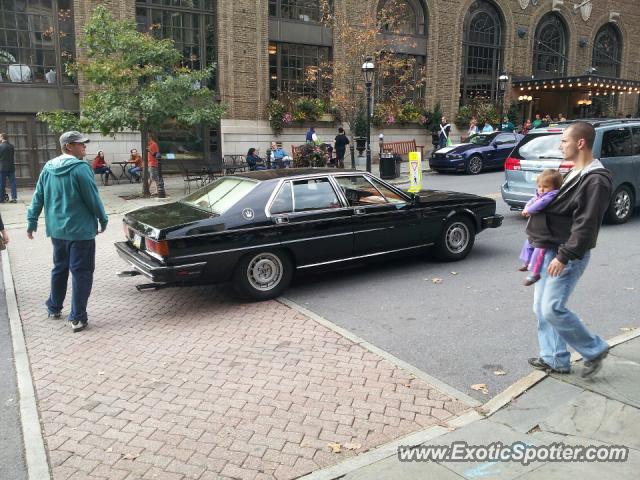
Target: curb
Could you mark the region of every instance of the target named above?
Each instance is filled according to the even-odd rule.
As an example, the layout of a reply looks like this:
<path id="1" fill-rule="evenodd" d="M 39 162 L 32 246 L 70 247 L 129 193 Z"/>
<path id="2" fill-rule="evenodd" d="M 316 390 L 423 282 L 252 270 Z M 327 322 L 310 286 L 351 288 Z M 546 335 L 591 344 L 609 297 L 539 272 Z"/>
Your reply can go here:
<path id="1" fill-rule="evenodd" d="M 50 480 L 49 468 L 37 406 L 36 396 L 31 374 L 30 364 L 20 317 L 17 304 L 17 300 L 8 252 L 5 249 L 2 253 L 3 274 L 5 287 L 7 308 L 12 339 L 15 362 L 21 422 L 23 434 L 25 453 L 25 461 L 29 479 L 38 480 Z"/>

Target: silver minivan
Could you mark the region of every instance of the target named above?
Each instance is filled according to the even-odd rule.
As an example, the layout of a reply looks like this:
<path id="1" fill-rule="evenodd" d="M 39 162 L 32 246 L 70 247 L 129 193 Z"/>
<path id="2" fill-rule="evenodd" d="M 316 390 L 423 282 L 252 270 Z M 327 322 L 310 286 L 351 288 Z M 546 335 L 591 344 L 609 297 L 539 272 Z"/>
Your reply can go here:
<path id="1" fill-rule="evenodd" d="M 595 157 L 600 159 L 604 166 L 613 173 L 613 195 L 604 220 L 613 223 L 624 223 L 632 216 L 634 208 L 640 204 L 640 119 L 626 119 L 622 120 L 586 120 L 595 127 L 596 133 L 593 152 Z M 505 181 L 501 188 L 502 199 L 514 210 L 521 210 L 536 191 L 536 178 L 545 169 L 552 168 L 557 169 L 562 173 L 567 173 L 574 165 L 570 162 L 565 162 L 559 149 L 562 132 L 573 122 L 567 121 L 532 130 L 515 148 L 505 163 Z"/>

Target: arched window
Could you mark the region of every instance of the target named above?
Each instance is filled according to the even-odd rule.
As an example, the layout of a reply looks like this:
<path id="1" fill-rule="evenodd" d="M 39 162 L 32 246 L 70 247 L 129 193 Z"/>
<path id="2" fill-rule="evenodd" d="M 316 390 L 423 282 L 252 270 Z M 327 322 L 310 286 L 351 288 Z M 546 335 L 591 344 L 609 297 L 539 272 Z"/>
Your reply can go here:
<path id="1" fill-rule="evenodd" d="M 593 53 L 592 66 L 596 68 L 595 74 L 610 77 L 619 77 L 620 73 L 620 67 L 622 54 L 621 41 L 621 37 L 618 29 L 609 23 L 599 30 L 595 38 L 593 49 Z"/>
<path id="2" fill-rule="evenodd" d="M 394 33 L 402 35 L 425 35 L 425 9 L 422 0 L 386 0 L 381 3 L 379 10 L 383 23 L 383 29 L 389 33 Z"/>
<path id="3" fill-rule="evenodd" d="M 498 77 L 502 67 L 502 54 L 503 50 L 502 41 L 503 24 L 501 15 L 493 4 L 486 0 L 476 0 L 470 7 L 465 16 L 464 22 L 463 45 L 463 60 L 461 84 L 461 104 L 465 104 L 475 98 L 483 98 L 494 101 L 497 99 L 498 89 Z"/>
<path id="4" fill-rule="evenodd" d="M 541 20 L 537 27 L 534 42 L 534 54 L 533 73 L 536 78 L 562 77 L 566 74 L 567 54 L 567 33 L 565 25 L 560 16 L 554 13 L 548 13 Z"/>

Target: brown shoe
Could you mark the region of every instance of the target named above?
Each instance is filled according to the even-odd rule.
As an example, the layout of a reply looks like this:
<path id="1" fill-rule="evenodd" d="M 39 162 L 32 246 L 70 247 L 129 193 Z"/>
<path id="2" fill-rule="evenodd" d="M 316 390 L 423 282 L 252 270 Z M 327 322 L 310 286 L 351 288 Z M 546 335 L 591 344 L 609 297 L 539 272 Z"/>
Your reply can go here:
<path id="1" fill-rule="evenodd" d="M 524 264 L 522 266 L 518 268 L 518 271 L 522 272 L 526 272 L 528 269 L 528 265 Z"/>

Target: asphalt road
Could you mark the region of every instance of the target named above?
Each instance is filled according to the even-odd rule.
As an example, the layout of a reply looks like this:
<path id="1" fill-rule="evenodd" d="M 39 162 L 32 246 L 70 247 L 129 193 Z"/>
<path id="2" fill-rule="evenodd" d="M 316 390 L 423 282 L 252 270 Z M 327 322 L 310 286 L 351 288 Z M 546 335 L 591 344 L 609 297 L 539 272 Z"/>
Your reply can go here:
<path id="1" fill-rule="evenodd" d="M 480 400 L 489 398 L 469 388 L 473 384 L 486 383 L 491 397 L 531 371 L 525 359 L 537 355 L 536 322 L 531 309 L 533 287 L 522 286 L 525 275 L 516 270 L 520 263 L 518 257 L 524 238 L 525 221 L 516 213 L 510 212 L 498 193 L 504 175 L 501 171 L 474 176 L 433 174 L 424 177 L 424 186 L 428 188 L 454 190 L 491 196 L 496 199 L 498 212 L 506 216 L 502 228 L 486 230 L 477 237 L 473 251 L 464 261 L 453 263 L 438 263 L 423 257 L 396 259 L 351 269 L 296 277 L 287 297 L 435 377 Z M 617 226 L 605 225 L 601 231 L 597 248 L 593 251 L 590 264 L 571 299 L 571 306 L 594 331 L 606 339 L 622 333 L 621 328 L 640 325 L 640 209 L 628 224 Z M 495 370 L 504 370 L 507 375 L 495 376 Z M 441 278 L 443 283 L 433 283 L 432 278 Z"/>
<path id="2" fill-rule="evenodd" d="M 24 458 L 22 433 L 19 414 L 19 396 L 17 391 L 12 342 L 9 325 L 2 272 L 2 264 L 0 260 L 0 427 L 0 478 L 4 479 L 21 480 L 27 478 L 26 464 Z"/>

